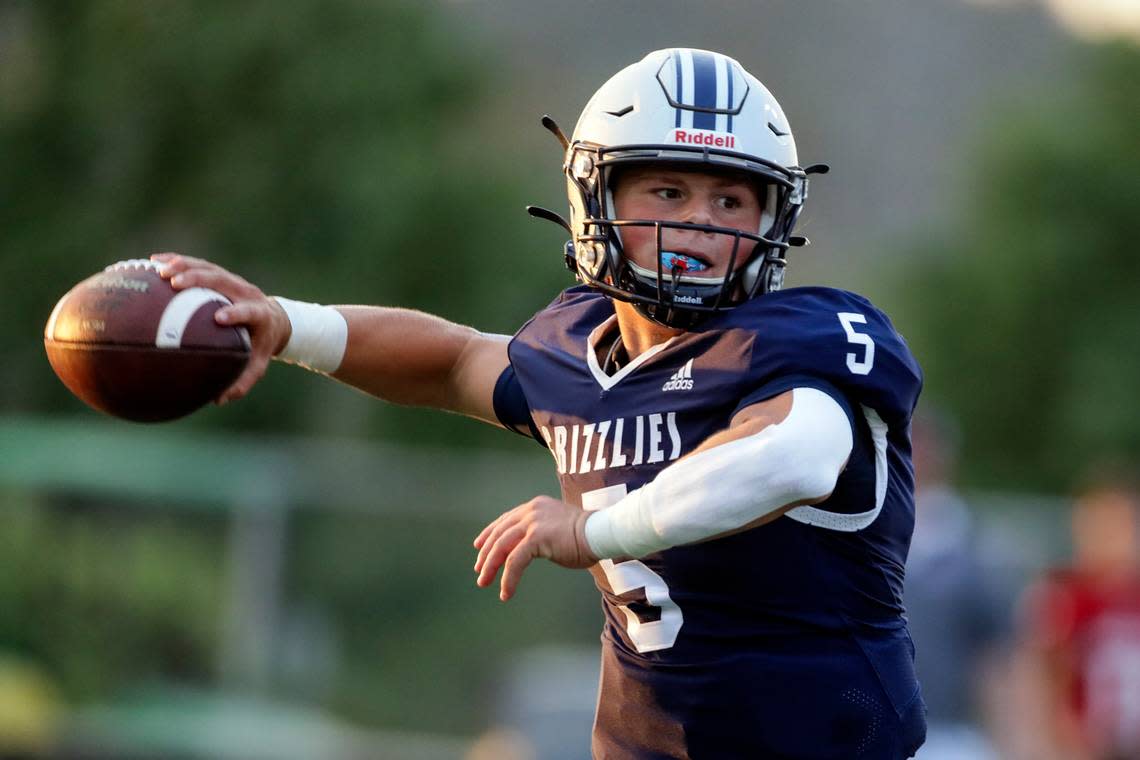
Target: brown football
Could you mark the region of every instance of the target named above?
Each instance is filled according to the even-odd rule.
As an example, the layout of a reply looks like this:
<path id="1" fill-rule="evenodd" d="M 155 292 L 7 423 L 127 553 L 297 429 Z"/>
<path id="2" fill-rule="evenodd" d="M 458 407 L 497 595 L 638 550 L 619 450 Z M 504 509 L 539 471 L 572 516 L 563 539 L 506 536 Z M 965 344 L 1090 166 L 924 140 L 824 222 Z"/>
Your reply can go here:
<path id="1" fill-rule="evenodd" d="M 230 302 L 224 295 L 206 288 L 193 288 L 177 291 L 160 276 L 161 263 L 143 259 L 115 263 L 72 288 L 54 307 L 45 330 L 44 345 L 53 370 L 69 390 L 91 407 L 120 418 L 144 423 L 179 419 L 213 400 L 237 378 L 249 359 L 250 342 L 246 329 L 219 325 L 214 321 L 214 311 Z"/>

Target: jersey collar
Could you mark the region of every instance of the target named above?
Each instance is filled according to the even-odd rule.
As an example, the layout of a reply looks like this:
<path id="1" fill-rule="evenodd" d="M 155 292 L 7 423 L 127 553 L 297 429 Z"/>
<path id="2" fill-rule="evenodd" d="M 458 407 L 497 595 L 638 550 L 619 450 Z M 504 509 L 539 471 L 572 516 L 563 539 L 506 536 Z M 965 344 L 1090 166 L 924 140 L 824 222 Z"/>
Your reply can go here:
<path id="1" fill-rule="evenodd" d="M 612 328 L 616 328 L 617 314 L 611 316 L 592 330 L 586 341 L 586 361 L 592 375 L 604 391 L 612 388 L 624 378 L 669 346 L 680 336 L 674 336 L 650 348 L 633 359 L 613 375 L 606 375 L 598 362 L 596 346 L 604 335 Z"/>

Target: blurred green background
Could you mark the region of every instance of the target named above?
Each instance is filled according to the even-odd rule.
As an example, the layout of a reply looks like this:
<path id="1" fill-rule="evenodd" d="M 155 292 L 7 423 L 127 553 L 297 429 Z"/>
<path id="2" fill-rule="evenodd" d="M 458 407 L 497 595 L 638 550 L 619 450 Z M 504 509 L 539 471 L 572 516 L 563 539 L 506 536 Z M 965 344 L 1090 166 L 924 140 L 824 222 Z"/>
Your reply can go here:
<path id="1" fill-rule="evenodd" d="M 1140 455 L 1140 339 L 1137 98 L 1140 58 L 1134 27 L 1069 26 L 1035 3 L 904 2 L 708 4 L 677 3 L 365 2 L 354 0 L 251 2 L 6 0 L 0 3 L 0 333 L 5 359 L 0 381 L 0 744 L 35 757 L 81 746 L 93 756 L 216 755 L 222 751 L 179 734 L 219 733 L 208 720 L 249 710 L 251 727 L 301 709 L 322 721 L 304 740 L 350 726 L 398 757 L 458 756 L 495 721 L 502 677 L 521 652 L 552 644 L 589 652 L 602 620 L 588 577 L 537 566 L 509 606 L 472 585 L 470 538 L 499 511 L 556 486 L 543 451 L 525 440 L 436 412 L 395 408 L 300 370 L 276 366 L 248 400 L 147 429 L 103 418 L 81 406 L 51 375 L 39 336 L 53 304 L 70 286 L 113 261 L 171 249 L 215 260 L 271 292 L 319 302 L 391 304 L 419 308 L 490 331 L 510 333 L 568 284 L 558 229 L 526 218 L 525 203 L 565 208 L 558 147 L 537 123 L 549 111 L 568 133 L 587 96 L 611 73 L 655 48 L 681 43 L 733 54 L 773 89 L 796 128 L 802 162 L 829 161 L 834 173 L 816 181 L 802 228 L 815 244 L 791 264 L 790 284 L 824 283 L 862 291 L 889 311 L 928 373 L 924 400 L 957 418 L 964 443 L 961 482 L 998 521 L 1028 519 L 1039 562 L 1063 550 L 1057 500 L 1090 465 Z M 234 738 L 235 756 L 287 756 L 254 738 Z M 296 740 L 296 756 L 335 756 Z M 1007 504 L 1049 505 L 1027 515 Z"/>

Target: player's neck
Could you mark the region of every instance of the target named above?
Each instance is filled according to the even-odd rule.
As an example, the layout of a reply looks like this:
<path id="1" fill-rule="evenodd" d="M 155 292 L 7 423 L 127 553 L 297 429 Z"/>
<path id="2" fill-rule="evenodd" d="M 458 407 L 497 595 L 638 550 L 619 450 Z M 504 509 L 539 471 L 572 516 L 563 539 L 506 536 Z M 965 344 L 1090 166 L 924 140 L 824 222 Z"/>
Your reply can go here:
<path id="1" fill-rule="evenodd" d="M 667 327 L 652 321 L 640 314 L 631 304 L 615 300 L 614 305 L 619 329 L 626 353 L 631 360 L 658 344 L 662 343 L 684 331 L 680 329 Z"/>

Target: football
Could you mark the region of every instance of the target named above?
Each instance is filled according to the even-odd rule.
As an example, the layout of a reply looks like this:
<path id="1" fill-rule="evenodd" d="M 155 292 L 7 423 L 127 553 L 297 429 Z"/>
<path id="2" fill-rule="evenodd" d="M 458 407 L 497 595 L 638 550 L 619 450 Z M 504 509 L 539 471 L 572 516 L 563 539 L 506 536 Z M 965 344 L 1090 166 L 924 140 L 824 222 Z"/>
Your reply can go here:
<path id="1" fill-rule="evenodd" d="M 76 285 L 58 301 L 46 325 L 44 340 L 48 359 L 57 376 L 72 393 L 92 407 L 107 414 L 137 422 L 159 422 L 183 417 L 219 396 L 240 374 L 249 359 L 250 339 L 245 328 L 217 325 L 213 313 L 231 301 L 220 293 L 202 287 L 176 291 L 160 274 L 163 264 L 139 258 L 116 263 Z"/>

